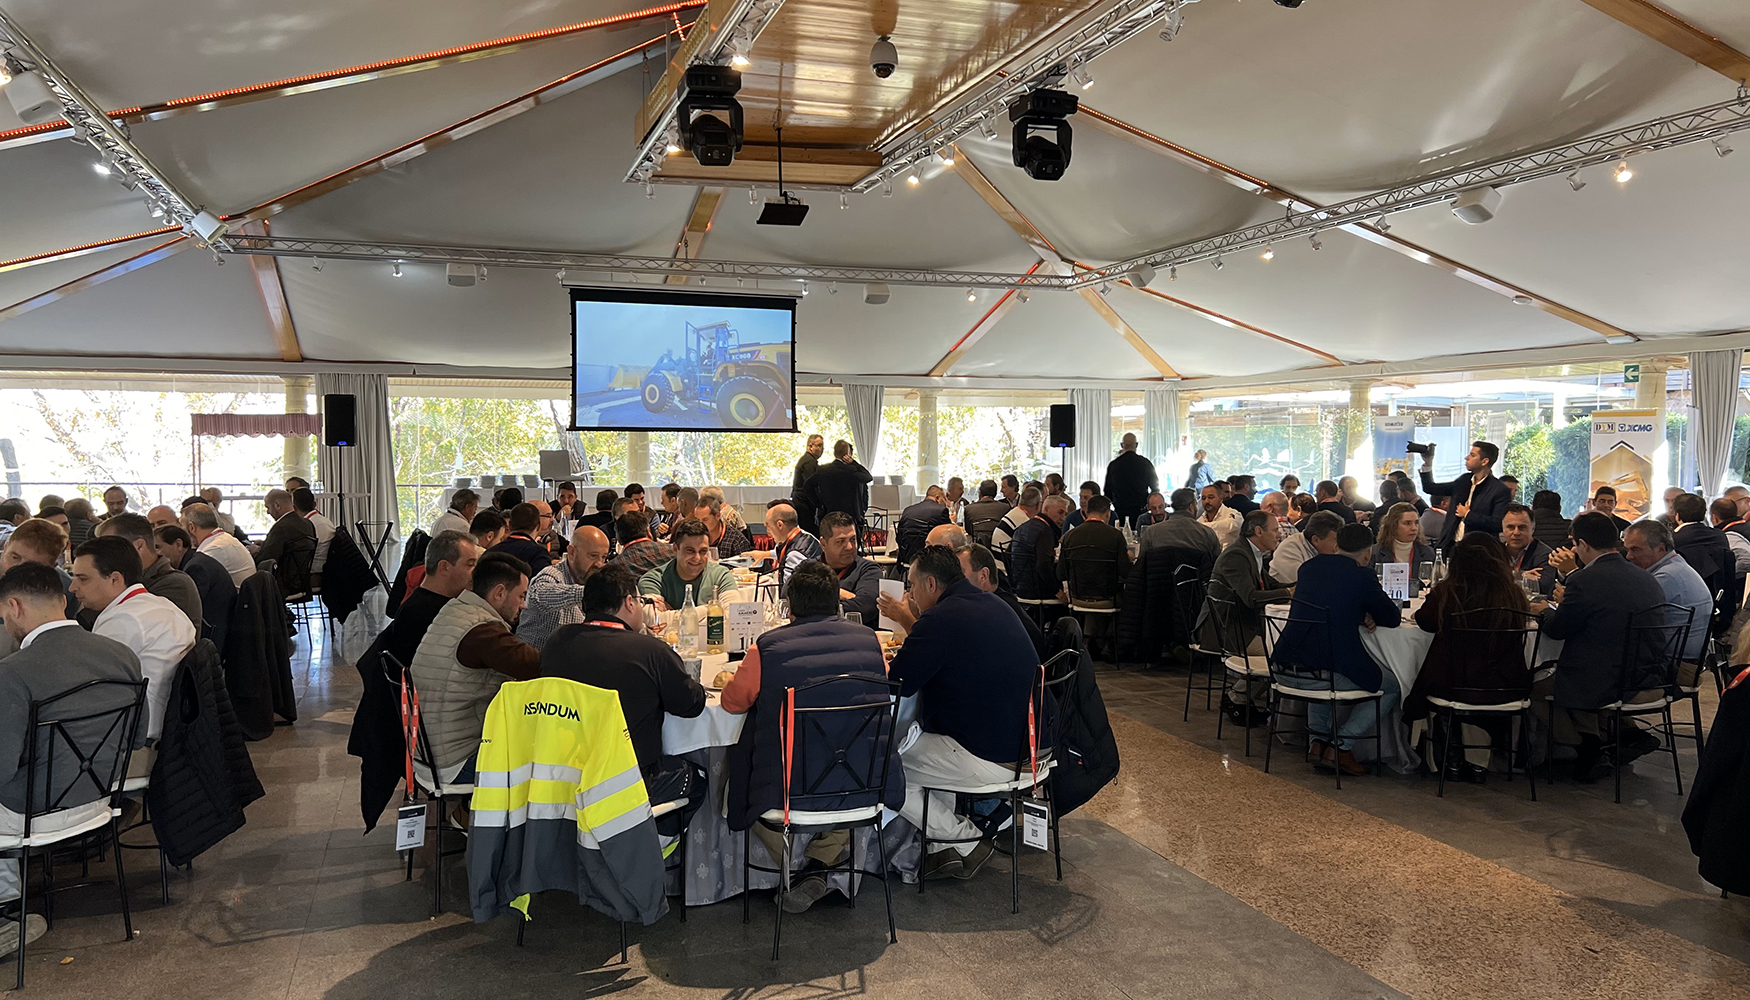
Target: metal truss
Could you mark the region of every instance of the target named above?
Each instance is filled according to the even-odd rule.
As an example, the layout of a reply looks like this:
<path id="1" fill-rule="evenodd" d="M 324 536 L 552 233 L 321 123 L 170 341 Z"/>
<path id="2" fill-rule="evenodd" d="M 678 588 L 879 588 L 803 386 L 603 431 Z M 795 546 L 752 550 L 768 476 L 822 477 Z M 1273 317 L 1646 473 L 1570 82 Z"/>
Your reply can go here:
<path id="1" fill-rule="evenodd" d="M 1462 192 L 1487 187 L 1498 188 L 1575 172 L 1652 151 L 1717 139 L 1750 127 L 1750 90 L 1741 87 L 1735 99 L 1487 163 L 1464 167 L 1388 190 L 1317 209 L 1287 213 L 1280 219 L 1142 255 L 1083 272 L 1074 283 L 1076 288 L 1117 279 L 1142 266 L 1161 269 L 1219 260 L 1222 256 L 1300 238 L 1313 238 L 1328 230 L 1380 220 L 1389 215 L 1448 202 Z"/>
<path id="2" fill-rule="evenodd" d="M 60 101 L 63 115 L 78 137 L 95 148 L 124 187 L 142 194 L 155 211 L 193 235 L 196 228 L 191 224 L 204 210 L 195 205 L 168 180 L 131 141 L 124 126 L 114 122 L 104 110 L 87 96 L 19 26 L 4 10 L 0 10 L 0 32 L 11 49 L 41 74 L 50 91 Z M 216 235 L 201 241 L 217 250 L 227 250 L 223 229 L 219 229 Z"/>
<path id="3" fill-rule="evenodd" d="M 930 114 L 924 125 L 884 150 L 884 167 L 850 187 L 860 194 L 897 175 L 935 154 L 939 149 L 966 136 L 986 122 L 1007 129 L 1006 110 L 1015 99 L 1032 90 L 1057 84 L 1065 75 L 1090 63 L 1093 59 L 1160 22 L 1164 39 L 1177 32 L 1185 7 L 1198 0 L 1120 0 L 1072 32 L 1033 55 L 1023 65 L 1001 71 L 967 97 Z"/>
<path id="4" fill-rule="evenodd" d="M 404 263 L 455 263 L 559 271 L 625 274 L 675 275 L 705 279 L 777 280 L 891 284 L 962 288 L 1024 288 L 1038 290 L 1066 290 L 1075 286 L 1075 279 L 1061 275 L 895 268 L 842 267 L 787 263 L 694 259 L 505 248 L 350 242 L 249 235 L 240 233 L 227 237 L 227 253 Z"/>
<path id="5" fill-rule="evenodd" d="M 722 65 L 736 49 L 745 53 L 783 5 L 784 0 L 737 0 L 717 30 L 695 51 L 682 70 L 693 65 Z M 666 109 L 642 138 L 633 164 L 624 179 L 628 182 L 650 182 L 666 153 L 666 144 L 672 133 L 678 135 L 677 115 L 684 80 L 677 80 Z M 710 6 L 694 21 L 695 31 L 702 24 L 709 33 Z"/>

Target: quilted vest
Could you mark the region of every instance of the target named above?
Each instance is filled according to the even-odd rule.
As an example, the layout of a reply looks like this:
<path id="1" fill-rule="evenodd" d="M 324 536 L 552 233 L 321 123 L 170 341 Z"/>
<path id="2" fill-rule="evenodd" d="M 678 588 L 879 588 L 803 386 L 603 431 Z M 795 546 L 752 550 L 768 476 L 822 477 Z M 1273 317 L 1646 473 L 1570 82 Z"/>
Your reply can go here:
<path id="1" fill-rule="evenodd" d="M 428 735 L 435 766 L 442 769 L 466 760 L 477 751 L 488 706 L 507 676 L 494 670 L 471 669 L 460 664 L 456 654 L 460 643 L 470 630 L 487 623 L 505 624 L 497 612 L 478 595 L 466 590 L 461 595 L 445 604 L 426 632 L 409 667 L 420 702 L 421 716 Z"/>

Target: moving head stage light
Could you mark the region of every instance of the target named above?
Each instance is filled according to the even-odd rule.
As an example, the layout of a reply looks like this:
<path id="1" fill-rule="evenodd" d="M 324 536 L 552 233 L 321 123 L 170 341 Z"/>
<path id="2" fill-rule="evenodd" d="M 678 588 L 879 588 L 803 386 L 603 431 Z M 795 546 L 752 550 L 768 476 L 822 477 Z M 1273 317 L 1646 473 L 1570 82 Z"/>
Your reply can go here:
<path id="1" fill-rule="evenodd" d="M 679 132 L 681 148 L 691 152 L 701 166 L 729 166 L 743 146 L 743 109 L 734 98 L 741 86 L 741 73 L 727 66 L 694 65 L 686 71 L 683 95 L 679 105 Z M 716 111 L 728 112 L 728 121 L 717 115 Z"/>
<path id="2" fill-rule="evenodd" d="M 1041 89 L 1030 92 L 1009 107 L 1008 116 L 1013 125 L 1012 140 L 1012 161 L 1035 180 L 1055 181 L 1062 177 L 1071 159 L 1073 131 L 1066 119 L 1078 111 L 1078 97 L 1061 91 Z"/>

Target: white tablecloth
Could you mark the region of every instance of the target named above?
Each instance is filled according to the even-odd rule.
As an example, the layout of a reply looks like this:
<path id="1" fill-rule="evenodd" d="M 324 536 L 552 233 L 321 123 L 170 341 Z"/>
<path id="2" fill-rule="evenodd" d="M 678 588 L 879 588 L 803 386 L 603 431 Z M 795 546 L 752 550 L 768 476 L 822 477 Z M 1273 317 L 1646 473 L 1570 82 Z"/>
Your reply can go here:
<path id="1" fill-rule="evenodd" d="M 733 714 L 722 708 L 719 693 L 711 693 L 704 712 L 696 718 L 686 719 L 670 715 L 665 717 L 663 728 L 663 749 L 665 753 L 678 756 L 713 747 L 726 747 L 734 745 L 738 740 L 745 718 L 745 714 Z"/>

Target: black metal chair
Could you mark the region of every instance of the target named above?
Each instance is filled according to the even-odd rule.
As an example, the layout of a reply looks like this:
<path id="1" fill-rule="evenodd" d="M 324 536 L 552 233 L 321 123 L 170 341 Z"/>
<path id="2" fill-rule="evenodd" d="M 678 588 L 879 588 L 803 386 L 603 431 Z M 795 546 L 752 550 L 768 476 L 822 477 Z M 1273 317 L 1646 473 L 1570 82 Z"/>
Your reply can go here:
<path id="1" fill-rule="evenodd" d="M 1335 748 L 1339 708 L 1347 705 L 1352 713 L 1371 701 L 1375 716 L 1375 759 L 1380 758 L 1383 745 L 1381 700 L 1385 692 L 1342 689 L 1337 687 L 1338 674 L 1332 661 L 1327 608 L 1296 600 L 1285 619 L 1270 615 L 1265 616 L 1266 650 L 1271 678 L 1270 718 L 1266 745 L 1265 772 L 1269 773 L 1271 758 L 1280 720 L 1284 717 L 1284 703 L 1301 703 L 1304 707 L 1303 712 L 1286 714 L 1303 720 L 1307 734 L 1307 755 L 1316 736 Z M 1283 634 L 1296 624 L 1309 634 L 1315 646 L 1325 651 L 1316 663 L 1297 662 L 1285 665 L 1277 653 Z M 1331 709 L 1331 729 L 1321 733 L 1312 728 L 1310 717 L 1312 704 L 1325 704 Z M 1335 769 L 1337 789 L 1341 789 L 1342 768 L 1338 765 Z"/>
<path id="2" fill-rule="evenodd" d="M 1680 764 L 1677 754 L 1671 707 L 1689 631 L 1693 625 L 1693 609 L 1668 603 L 1630 615 L 1625 629 L 1623 653 L 1618 672 L 1619 689 L 1613 702 L 1587 711 L 1611 721 L 1615 751 L 1611 766 L 1615 785 L 1614 802 L 1620 805 L 1623 747 L 1622 738 L 1627 719 L 1657 714 L 1663 721 L 1652 730 L 1663 738 L 1660 750 L 1671 754 L 1678 795 L 1683 794 Z M 1546 760 L 1555 746 L 1553 717 L 1546 743 Z M 1649 700 L 1636 700 L 1643 692 L 1659 690 L 1659 696 Z"/>
<path id="3" fill-rule="evenodd" d="M 394 684 L 402 688 L 410 711 L 404 721 L 403 735 L 406 741 L 417 788 L 427 801 L 437 803 L 437 816 L 427 821 L 427 832 L 436 831 L 432 839 L 433 869 L 436 875 L 436 895 L 433 916 L 443 912 L 443 862 L 445 858 L 464 855 L 466 851 L 466 835 L 462 833 L 462 845 L 445 851 L 443 844 L 444 834 L 448 828 L 448 811 L 453 804 L 471 802 L 475 785 L 471 782 L 445 781 L 434 760 L 425 723 L 419 712 L 420 700 L 408 666 L 401 664 L 393 654 L 385 650 L 381 655 L 386 673 Z M 408 850 L 406 880 L 411 881 L 413 872 L 414 851 Z"/>
<path id="4" fill-rule="evenodd" d="M 300 536 L 287 542 L 283 556 L 276 561 L 272 572 L 283 593 L 287 611 L 296 626 L 304 628 L 308 636 L 311 623 L 310 606 L 313 598 L 312 569 L 317 544 L 314 536 Z"/>
<path id="5" fill-rule="evenodd" d="M 1064 567 L 1069 610 L 1086 636 L 1093 638 L 1089 625 L 1092 619 L 1100 619 L 1108 623 L 1113 621 L 1118 613 L 1123 583 L 1118 570 L 1117 553 L 1088 551 L 1085 547 L 1071 550 L 1061 561 Z M 1112 627 L 1108 624 L 1097 634 L 1109 643 L 1113 637 Z"/>
<path id="6" fill-rule="evenodd" d="M 752 828 L 744 833 L 743 922 L 751 920 L 748 884 L 749 871 L 779 874 L 772 958 L 779 959 L 784 898 L 790 889 L 790 855 L 795 835 L 853 831 L 852 847 L 843 862 L 826 866 L 825 874 L 864 875 L 880 879 L 886 900 L 890 942 L 897 942 L 885 849 L 880 832 L 883 796 L 889 774 L 889 753 L 897 723 L 899 684 L 870 674 L 839 674 L 786 690 L 787 704 L 779 724 L 783 736 L 784 806 L 764 812 L 755 822 L 782 835 L 783 847 L 777 869 L 751 864 Z M 830 684 L 882 692 L 882 697 L 857 704 L 795 705 L 796 696 Z M 873 829 L 880 863 L 878 871 L 855 867 L 854 830 Z M 810 810 L 806 806 L 830 804 L 836 808 Z M 848 738 L 834 738 L 834 732 L 848 732 Z M 864 804 L 844 807 L 845 800 Z"/>
<path id="7" fill-rule="evenodd" d="M 29 889 L 28 859 L 32 851 L 44 851 L 45 917 L 53 924 L 53 893 L 89 884 L 85 881 L 55 886 L 51 854 L 56 845 L 108 830 L 114 850 L 117 882 L 126 940 L 132 940 L 131 916 L 117 829 L 124 781 L 143 716 L 147 681 L 96 680 L 84 683 L 52 697 L 32 702 L 28 708 L 25 755 L 25 810 L 17 833 L 0 833 L 0 855 L 16 857 L 19 869 L 19 943 L 14 957 L 17 990 L 24 987 Z M 69 699 L 103 699 L 113 694 L 113 707 L 94 710 L 70 707 Z M 69 764 L 75 771 L 70 777 L 64 770 Z"/>
<path id="8" fill-rule="evenodd" d="M 1222 686 L 1225 695 L 1236 684 L 1248 686 L 1247 707 L 1251 708 L 1250 685 L 1253 681 L 1268 681 L 1270 674 L 1267 656 L 1250 653 L 1250 644 L 1238 604 L 1231 600 L 1210 596 L 1207 601 L 1220 646 L 1219 661 L 1224 671 Z M 1226 713 L 1218 711 L 1217 740 L 1222 738 Z M 1252 726 L 1246 725 L 1246 756 L 1251 756 Z"/>
<path id="9" fill-rule="evenodd" d="M 1429 695 L 1427 699 L 1444 724 L 1443 757 L 1439 771 L 1437 797 L 1444 797 L 1447 765 L 1455 751 L 1461 755 L 1468 749 L 1493 749 L 1493 744 L 1467 744 L 1458 730 L 1463 717 L 1491 717 L 1518 720 L 1531 801 L 1537 801 L 1535 779 L 1530 768 L 1532 713 L 1530 678 L 1537 662 L 1536 652 L 1540 637 L 1536 614 L 1513 609 L 1497 608 L 1456 612 L 1443 624 L 1452 643 L 1464 651 L 1467 658 L 1480 661 L 1516 661 L 1526 665 L 1527 684 L 1517 688 L 1462 687 L 1453 689 L 1448 696 Z M 1513 774 L 1512 743 L 1509 739 L 1507 778 L 1510 782 Z"/>
<path id="10" fill-rule="evenodd" d="M 1213 705 L 1213 692 L 1217 689 L 1216 676 L 1224 654 L 1218 649 L 1208 649 L 1197 638 L 1195 625 L 1206 600 L 1206 588 L 1195 565 L 1181 563 L 1173 571 L 1173 588 L 1179 614 L 1191 629 L 1191 640 L 1188 645 L 1191 656 L 1183 721 L 1188 722 L 1192 695 L 1199 689 L 1196 680 L 1200 662 L 1204 668 L 1205 682 L 1201 689 L 1206 695 L 1206 711 Z"/>
<path id="11" fill-rule="evenodd" d="M 1075 679 L 1080 651 L 1072 648 L 1061 651 L 1045 661 L 1040 670 L 1045 680 L 1031 690 L 1035 723 L 1033 743 L 1039 749 L 1036 765 L 1031 756 L 1031 744 L 1019 747 L 1012 777 L 1004 781 L 978 785 L 922 787 L 923 804 L 920 833 L 920 859 L 928 859 L 930 844 L 975 843 L 983 838 L 936 839 L 927 835 L 931 792 L 941 792 L 976 798 L 1007 797 L 1011 813 L 1011 871 L 1012 913 L 1019 913 L 1019 874 L 1022 816 L 1020 801 L 1022 792 L 1031 790 L 1049 804 L 1051 849 L 1054 856 L 1057 880 L 1062 881 L 1061 843 L 1058 831 L 1058 813 L 1052 795 L 1050 778 L 1056 763 L 1054 751 L 1042 738 L 1045 697 L 1057 698 L 1057 688 Z M 927 880 L 919 875 L 918 890 L 920 895 L 924 893 Z M 1065 663 L 1073 665 L 1057 677 L 1052 673 Z"/>

